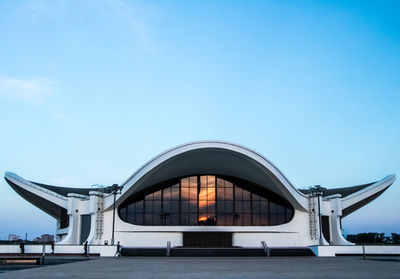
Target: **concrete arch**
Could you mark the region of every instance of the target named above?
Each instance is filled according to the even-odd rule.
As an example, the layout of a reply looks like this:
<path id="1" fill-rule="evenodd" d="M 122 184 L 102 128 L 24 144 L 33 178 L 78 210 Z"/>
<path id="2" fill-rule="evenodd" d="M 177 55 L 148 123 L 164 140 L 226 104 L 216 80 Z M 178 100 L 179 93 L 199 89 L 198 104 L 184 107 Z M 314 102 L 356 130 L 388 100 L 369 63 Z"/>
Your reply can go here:
<path id="1" fill-rule="evenodd" d="M 249 181 L 266 188 L 285 198 L 292 204 L 294 208 L 304 211 L 308 211 L 308 201 L 307 196 L 295 188 L 277 167 L 264 157 L 258 153 L 250 149 L 240 145 L 222 141 L 197 141 L 177 146 L 168 150 L 153 158 L 140 168 L 121 185 L 125 187 L 116 202 L 116 207 L 131 195 L 146 189 L 146 188 L 170 179 L 182 176 L 188 176 L 196 174 L 216 174 L 237 177 Z M 109 208 L 113 203 L 112 197 L 108 197 L 106 201 L 105 208 Z"/>

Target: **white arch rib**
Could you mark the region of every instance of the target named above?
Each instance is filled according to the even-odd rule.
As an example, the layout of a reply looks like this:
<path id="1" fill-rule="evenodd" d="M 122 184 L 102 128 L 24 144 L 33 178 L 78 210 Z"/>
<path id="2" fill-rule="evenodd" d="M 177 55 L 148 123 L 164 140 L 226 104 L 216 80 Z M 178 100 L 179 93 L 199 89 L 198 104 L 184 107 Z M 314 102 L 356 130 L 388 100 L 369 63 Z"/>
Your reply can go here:
<path id="1" fill-rule="evenodd" d="M 67 198 L 59 194 L 26 180 L 12 172 L 6 172 L 5 174 L 5 178 L 6 178 L 15 184 L 19 187 L 51 202 L 57 205 L 66 209 L 67 209 Z"/>
<path id="2" fill-rule="evenodd" d="M 342 203 L 342 209 L 345 209 L 364 200 L 365 199 L 381 191 L 386 189 L 393 184 L 396 179 L 395 175 L 392 174 L 387 176 L 376 182 L 361 190 L 349 195 L 344 198 L 341 199 Z"/>
<path id="3" fill-rule="evenodd" d="M 302 193 L 294 187 L 278 168 L 268 160 L 260 154 L 246 147 L 236 144 L 223 141 L 197 141 L 180 145 L 170 149 L 160 154 L 153 158 L 141 167 L 122 184 L 124 187 L 120 197 L 118 197 L 117 204 L 119 204 L 129 196 L 135 189 L 135 184 L 144 176 L 156 167 L 161 165 L 171 158 L 194 150 L 211 149 L 218 149 L 242 155 L 261 165 L 266 175 L 271 175 L 276 178 L 280 185 L 277 185 L 281 194 L 292 203 L 295 208 L 306 211 L 308 210 L 308 201 L 307 196 Z M 112 204 L 113 200 L 111 196 L 105 200 L 105 208 L 109 208 Z"/>

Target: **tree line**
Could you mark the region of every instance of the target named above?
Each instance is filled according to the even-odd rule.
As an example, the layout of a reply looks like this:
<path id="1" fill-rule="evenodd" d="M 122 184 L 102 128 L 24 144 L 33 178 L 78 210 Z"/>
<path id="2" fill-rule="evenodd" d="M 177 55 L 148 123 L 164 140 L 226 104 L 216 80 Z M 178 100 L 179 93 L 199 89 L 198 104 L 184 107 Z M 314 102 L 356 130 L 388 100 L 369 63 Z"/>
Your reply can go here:
<path id="1" fill-rule="evenodd" d="M 400 244 L 400 234 L 396 233 L 391 233 L 390 237 L 384 234 L 386 233 L 380 233 L 370 232 L 368 233 L 367 233 L 350 234 L 346 236 L 346 240 L 353 243 L 360 244 Z"/>

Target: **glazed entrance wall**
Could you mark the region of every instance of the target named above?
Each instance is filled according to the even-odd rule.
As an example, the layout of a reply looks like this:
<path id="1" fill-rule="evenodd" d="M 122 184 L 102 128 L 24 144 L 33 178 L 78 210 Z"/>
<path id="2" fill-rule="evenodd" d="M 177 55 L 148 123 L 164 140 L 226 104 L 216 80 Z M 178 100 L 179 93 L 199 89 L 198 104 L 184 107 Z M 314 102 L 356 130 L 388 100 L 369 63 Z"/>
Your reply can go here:
<path id="1" fill-rule="evenodd" d="M 241 181 L 232 182 L 225 178 L 213 175 L 197 175 L 183 178 L 155 187 L 153 192 L 130 198 L 126 203 L 121 205 L 119 209 L 119 215 L 123 221 L 137 225 L 156 226 L 164 225 L 169 226 L 261 226 L 277 225 L 287 223 L 293 216 L 293 209 L 287 201 L 273 193 L 262 191 L 254 185 Z"/>

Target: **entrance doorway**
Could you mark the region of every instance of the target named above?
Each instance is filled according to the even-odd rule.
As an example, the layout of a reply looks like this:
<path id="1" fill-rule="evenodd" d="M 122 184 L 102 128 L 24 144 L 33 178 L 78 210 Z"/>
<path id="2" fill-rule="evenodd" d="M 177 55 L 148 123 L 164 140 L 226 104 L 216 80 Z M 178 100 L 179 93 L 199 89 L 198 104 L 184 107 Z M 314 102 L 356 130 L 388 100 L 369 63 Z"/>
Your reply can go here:
<path id="1" fill-rule="evenodd" d="M 91 215 L 89 214 L 85 214 L 87 215 L 81 215 L 81 226 L 80 239 L 80 243 L 82 244 L 86 241 L 88 237 L 90 232 L 91 222 Z"/>
<path id="2" fill-rule="evenodd" d="M 207 248 L 216 247 L 232 247 L 232 232 L 183 232 L 183 247 L 200 247 Z"/>
<path id="3" fill-rule="evenodd" d="M 330 244 L 331 239 L 330 230 L 330 217 L 328 216 L 322 216 L 322 229 L 323 235 L 326 241 L 328 241 Z"/>

